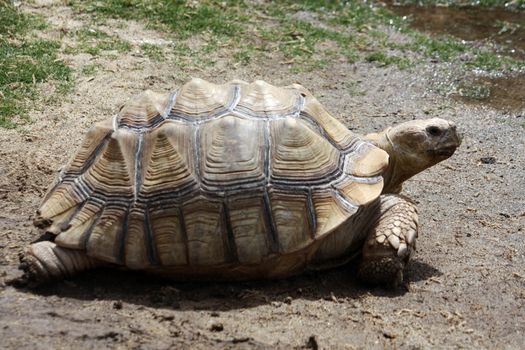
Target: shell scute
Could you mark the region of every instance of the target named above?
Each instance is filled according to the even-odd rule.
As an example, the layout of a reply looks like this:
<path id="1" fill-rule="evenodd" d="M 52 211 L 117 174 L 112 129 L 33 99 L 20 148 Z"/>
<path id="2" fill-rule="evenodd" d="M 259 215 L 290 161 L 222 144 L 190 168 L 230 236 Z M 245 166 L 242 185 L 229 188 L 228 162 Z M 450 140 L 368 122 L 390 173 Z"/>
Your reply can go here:
<path id="1" fill-rule="evenodd" d="M 251 83 L 241 85 L 240 99 L 235 109 L 243 113 L 255 116 L 281 116 L 292 115 L 299 112 L 299 105 L 301 98 L 299 94 L 292 90 L 284 89 L 277 87 L 260 80 Z"/>
<path id="2" fill-rule="evenodd" d="M 233 106 L 237 99 L 236 86 L 231 84 L 217 85 L 198 78 L 194 78 L 180 88 L 177 94 L 173 105 L 169 113 L 169 119 L 181 119 L 193 120 L 206 119 L 223 113 Z"/>
<path id="3" fill-rule="evenodd" d="M 346 170 L 347 173 L 355 176 L 364 177 L 373 177 L 378 176 L 384 172 L 388 165 L 389 158 L 388 153 L 370 144 L 363 143 L 356 152 L 354 152 Z"/>
<path id="4" fill-rule="evenodd" d="M 84 203 L 71 219 L 67 221 L 67 228 L 60 233 L 55 239 L 56 243 L 68 248 L 79 249 L 85 249 L 85 242 L 88 234 L 91 230 L 102 212 L 104 205 L 102 201 L 91 198 Z M 58 218 L 53 218 L 54 220 L 58 222 Z"/>
<path id="5" fill-rule="evenodd" d="M 124 105 L 121 109 L 117 117 L 117 126 L 126 128 L 135 129 L 151 128 L 156 126 L 166 118 L 166 107 L 172 97 L 168 94 L 161 94 L 148 90 L 137 96 Z"/>
<path id="6" fill-rule="evenodd" d="M 322 106 L 320 102 L 305 89 L 301 87 L 301 90 L 305 96 L 305 101 L 301 113 L 307 117 L 310 118 L 323 128 L 327 136 L 336 144 L 338 148 L 344 150 L 350 148 L 359 140 L 357 136 L 336 119 Z"/>
<path id="7" fill-rule="evenodd" d="M 274 238 L 271 234 L 269 225 L 265 211 L 263 193 L 256 193 L 251 196 L 245 194 L 228 199 L 229 215 L 238 258 L 239 262 L 243 263 L 252 264 L 260 262 L 275 252 L 273 246 L 275 245 Z"/>
<path id="8" fill-rule="evenodd" d="M 127 208 L 115 207 L 106 207 L 103 211 L 99 219 L 90 232 L 86 245 L 86 251 L 88 255 L 104 261 L 115 263 L 120 263 L 121 251 L 121 247 L 120 243 L 122 238 L 121 235 L 123 234 L 124 224 Z"/>
<path id="9" fill-rule="evenodd" d="M 133 183 L 132 174 L 133 164 L 130 164 L 132 158 L 128 154 L 133 154 L 133 150 L 127 144 L 128 136 L 135 137 L 125 132 L 120 132 L 126 135 L 120 135 L 118 131 L 116 135 L 111 138 L 102 154 L 95 160 L 93 165 L 81 176 L 88 188 L 94 189 L 94 191 L 108 196 L 120 196 L 125 197 L 133 195 Z"/>
<path id="10" fill-rule="evenodd" d="M 215 186 L 231 185 L 236 183 L 257 182 L 264 179 L 264 147 L 265 125 L 263 121 L 248 120 L 233 116 L 226 116 L 217 120 L 211 121 L 202 127 L 200 148 L 203 152 L 202 167 L 202 180 L 207 184 Z"/>
<path id="11" fill-rule="evenodd" d="M 185 231 L 187 235 L 188 255 L 189 264 L 197 266 L 225 263 L 226 259 L 226 251 L 224 235 L 224 222 L 222 209 L 222 205 L 216 202 L 210 201 L 205 198 L 196 198 L 183 206 L 183 212 L 185 227 Z"/>
<path id="12" fill-rule="evenodd" d="M 327 232 L 330 232 L 337 227 L 351 215 L 357 211 L 357 208 L 349 208 L 339 203 L 337 198 L 333 191 L 326 190 L 324 191 L 317 191 L 312 194 L 312 199 L 316 220 L 316 229 L 315 236 L 320 237 Z"/>
<path id="13" fill-rule="evenodd" d="M 340 153 L 326 140 L 313 130 L 303 120 L 287 119 L 272 121 L 271 127 L 272 146 L 271 161 L 271 174 L 272 178 L 278 181 L 287 181 L 298 180 L 307 182 L 321 180 L 338 169 Z"/>
<path id="14" fill-rule="evenodd" d="M 153 235 L 161 266 L 165 266 L 184 265 L 188 264 L 187 247 L 187 238 L 181 220 L 182 213 L 179 207 L 170 207 L 166 208 L 160 208 L 151 212 L 150 216 Z"/>
<path id="15" fill-rule="evenodd" d="M 308 194 L 300 191 L 295 192 L 272 189 L 269 193 L 272 209 L 273 218 L 275 223 L 279 245 L 279 253 L 290 253 L 301 249 L 309 245 L 313 240 L 315 229 L 314 224 L 315 220 L 312 220 L 309 205 Z"/>
<path id="16" fill-rule="evenodd" d="M 127 222 L 127 231 L 124 238 L 124 262 L 127 267 L 134 269 L 145 269 L 152 265 L 152 261 L 154 257 L 149 245 L 148 228 L 146 228 L 147 221 L 145 219 L 145 211 L 137 208 L 130 210 Z"/>
<path id="17" fill-rule="evenodd" d="M 150 133 L 144 135 L 141 153 L 137 155 L 140 159 L 142 169 L 137 169 L 137 176 L 136 183 L 140 186 L 139 195 L 145 197 L 150 198 L 162 193 L 167 193 L 179 191 L 196 186 L 197 182 L 192 147 L 190 146 L 193 141 L 193 128 L 189 125 L 170 123 L 165 123 L 157 129 Z"/>

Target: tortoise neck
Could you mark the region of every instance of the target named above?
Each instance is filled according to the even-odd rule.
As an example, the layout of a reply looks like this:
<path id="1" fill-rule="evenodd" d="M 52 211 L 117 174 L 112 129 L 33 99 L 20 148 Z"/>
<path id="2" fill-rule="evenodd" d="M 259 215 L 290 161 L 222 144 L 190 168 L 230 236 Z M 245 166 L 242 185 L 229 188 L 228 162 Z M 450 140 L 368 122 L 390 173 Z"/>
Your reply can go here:
<path id="1" fill-rule="evenodd" d="M 400 193 L 402 189 L 402 183 L 417 173 L 418 172 L 411 172 L 411 167 L 406 166 L 406 152 L 394 143 L 389 135 L 390 128 L 376 134 L 371 138 L 367 136 L 374 144 L 385 151 L 389 154 L 389 165 L 383 174 L 384 182 L 383 194 L 396 193 Z"/>

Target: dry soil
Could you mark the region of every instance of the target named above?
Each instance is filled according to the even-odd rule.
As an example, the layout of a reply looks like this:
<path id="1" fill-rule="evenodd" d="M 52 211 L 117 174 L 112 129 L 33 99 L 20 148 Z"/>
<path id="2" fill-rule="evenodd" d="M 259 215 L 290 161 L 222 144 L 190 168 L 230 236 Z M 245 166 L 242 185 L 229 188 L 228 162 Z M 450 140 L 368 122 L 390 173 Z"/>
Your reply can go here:
<path id="1" fill-rule="evenodd" d="M 437 88 L 454 80 L 455 68 L 430 62 L 402 71 L 392 67 L 381 68 L 368 63 L 335 62 L 314 72 L 294 73 L 278 59 L 268 59 L 246 66 L 231 66 L 221 60 L 204 71 L 178 66 L 170 61 L 156 62 L 133 51 L 115 59 L 93 58 L 86 54 L 67 56 L 68 62 L 74 69 L 91 62 L 103 67 L 92 76 L 79 78 L 74 92 L 60 101 L 50 104 L 37 101 L 30 115 L 33 123 L 18 130 L 0 130 L 0 347 L 6 349 L 93 349 L 244 348 L 401 349 L 454 348 L 521 349 L 525 347 L 525 243 L 524 116 L 519 112 L 497 110 L 478 105 L 465 105 L 436 93 Z M 455 121 L 464 135 L 463 145 L 452 158 L 407 182 L 404 192 L 419 203 L 421 228 L 418 250 L 406 273 L 408 288 L 400 290 L 374 289 L 358 284 L 351 267 L 275 281 L 259 281 L 247 283 L 181 283 L 159 280 L 147 275 L 104 269 L 86 273 L 76 278 L 35 290 L 18 290 L 1 282 L 16 272 L 18 251 L 39 235 L 31 223 L 43 194 L 78 145 L 89 126 L 114 114 L 119 105 L 146 88 L 162 91 L 172 90 L 189 77 L 196 76 L 216 82 L 237 78 L 248 80 L 263 79 L 276 85 L 300 82 L 314 92 L 323 104 L 355 132 L 365 133 L 412 118 L 442 117 Z M 69 8 L 59 4 L 45 3 L 37 6 L 26 6 L 23 10 L 42 14 L 60 27 L 54 35 L 79 25 Z M 135 22 L 118 22 L 114 32 L 127 32 L 128 40 L 162 42 L 170 39 Z M 48 88 L 42 84 L 41 90 L 44 95 Z"/>

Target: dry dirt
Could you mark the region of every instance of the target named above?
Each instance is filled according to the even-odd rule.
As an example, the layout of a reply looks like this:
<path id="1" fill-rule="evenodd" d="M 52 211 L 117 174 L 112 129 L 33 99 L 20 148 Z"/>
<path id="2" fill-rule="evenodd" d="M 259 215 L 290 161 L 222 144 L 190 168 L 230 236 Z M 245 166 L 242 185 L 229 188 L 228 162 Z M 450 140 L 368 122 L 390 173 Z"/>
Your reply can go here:
<path id="1" fill-rule="evenodd" d="M 0 130 L 0 345 L 3 349 L 36 349 L 69 348 L 79 349 L 256 348 L 368 349 L 383 348 L 424 349 L 430 348 L 521 349 L 525 347 L 525 164 L 523 116 L 519 113 L 505 112 L 474 105 L 464 105 L 436 94 L 432 88 L 455 77 L 453 68 L 429 63 L 402 72 L 393 67 L 380 68 L 364 63 L 350 64 L 337 62 L 314 72 L 294 74 L 277 59 L 264 59 L 248 66 L 236 67 L 220 60 L 204 71 L 178 66 L 170 61 L 156 62 L 131 51 L 115 59 L 93 58 L 83 54 L 66 57 L 75 70 L 87 63 L 97 63 L 104 67 L 91 78 L 80 77 L 73 93 L 55 104 L 37 103 L 30 116 L 34 122 L 20 130 Z M 115 113 L 119 105 L 145 88 L 168 92 L 192 75 L 216 82 L 237 78 L 248 80 L 263 79 L 275 84 L 301 83 L 313 91 L 333 113 L 355 131 L 365 133 L 404 120 L 437 116 L 455 121 L 464 134 L 464 144 L 451 159 L 410 180 L 404 191 L 419 203 L 421 228 L 418 251 L 407 272 L 408 290 L 372 289 L 359 284 L 349 267 L 284 280 L 215 284 L 178 283 L 160 280 L 147 275 L 103 269 L 87 273 L 73 279 L 33 291 L 13 289 L 1 282 L 16 271 L 18 251 L 39 235 L 31 222 L 43 193 L 75 149 L 90 125 Z M 25 7 L 26 11 L 39 12 L 64 27 L 77 25 L 69 8 L 46 3 L 39 7 Z M 165 34 L 144 29 L 140 24 L 123 22 L 120 26 L 131 25 L 136 40 L 170 40 Z"/>

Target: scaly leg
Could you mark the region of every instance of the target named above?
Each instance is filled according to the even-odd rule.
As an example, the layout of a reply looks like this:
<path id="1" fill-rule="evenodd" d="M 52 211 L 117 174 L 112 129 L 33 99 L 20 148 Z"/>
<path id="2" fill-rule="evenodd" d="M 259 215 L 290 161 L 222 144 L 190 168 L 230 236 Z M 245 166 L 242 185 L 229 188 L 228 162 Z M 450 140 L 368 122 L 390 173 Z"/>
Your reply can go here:
<path id="1" fill-rule="evenodd" d="M 389 284 L 398 285 L 402 283 L 403 279 L 403 271 L 416 247 L 416 238 L 418 234 L 418 219 L 417 210 L 415 204 L 405 197 L 398 195 L 385 195 L 381 197 L 379 218 L 371 228 L 363 247 L 362 258 L 358 272 L 359 279 L 371 284 Z"/>
<path id="2" fill-rule="evenodd" d="M 34 287 L 51 281 L 55 281 L 70 277 L 82 271 L 102 265 L 103 263 L 86 255 L 84 251 L 59 247 L 55 243 L 48 241 L 43 241 L 37 243 L 31 244 L 20 257 L 20 264 L 19 269 L 23 270 L 24 274 L 10 281 L 10 283 L 16 286 L 25 286 Z"/>

